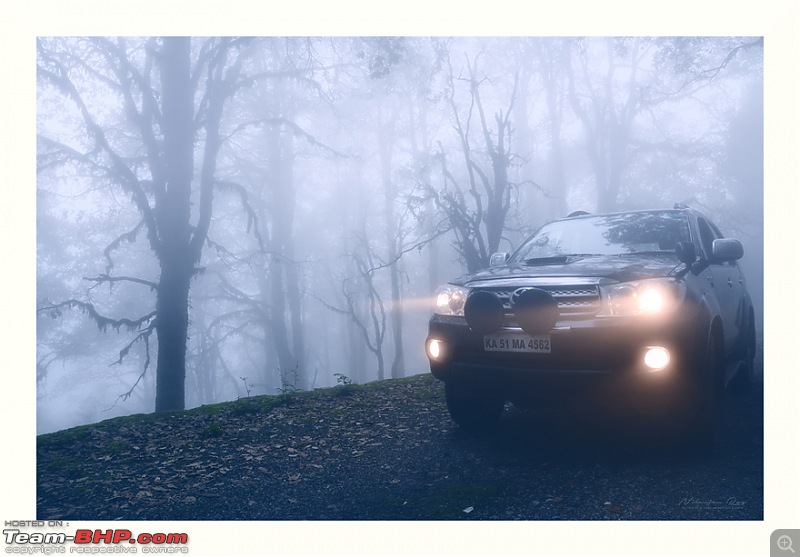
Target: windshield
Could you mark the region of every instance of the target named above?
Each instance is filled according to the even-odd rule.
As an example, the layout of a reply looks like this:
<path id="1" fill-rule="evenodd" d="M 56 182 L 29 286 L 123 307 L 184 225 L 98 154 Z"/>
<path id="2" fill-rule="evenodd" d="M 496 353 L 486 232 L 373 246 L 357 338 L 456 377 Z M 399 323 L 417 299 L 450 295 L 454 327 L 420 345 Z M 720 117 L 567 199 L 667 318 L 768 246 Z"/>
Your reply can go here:
<path id="1" fill-rule="evenodd" d="M 543 258 L 562 257 L 570 255 L 621 255 L 639 253 L 674 253 L 677 242 L 690 241 L 687 216 L 681 211 L 654 211 L 580 217 L 553 222 L 544 226 L 515 253 L 512 261 L 519 263 Z"/>

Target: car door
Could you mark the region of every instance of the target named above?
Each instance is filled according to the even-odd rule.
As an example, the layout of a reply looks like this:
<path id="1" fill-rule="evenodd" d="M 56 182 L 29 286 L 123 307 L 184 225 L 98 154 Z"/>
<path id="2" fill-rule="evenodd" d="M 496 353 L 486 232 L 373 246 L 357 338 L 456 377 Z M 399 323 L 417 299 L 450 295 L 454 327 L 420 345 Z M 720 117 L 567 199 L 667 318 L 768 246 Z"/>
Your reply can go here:
<path id="1" fill-rule="evenodd" d="M 734 310 L 733 321 L 729 327 L 735 338 L 734 343 L 740 342 L 743 337 L 743 333 L 747 325 L 748 313 L 748 309 L 746 301 L 746 287 L 744 277 L 738 264 L 734 259 L 723 264 L 723 268 L 727 270 L 726 282 L 730 291 L 730 306 Z M 724 237 L 714 223 L 709 221 L 710 228 L 717 237 Z"/>
<path id="2" fill-rule="evenodd" d="M 739 280 L 741 276 L 735 261 L 724 262 L 714 259 L 712 253 L 713 240 L 721 237 L 713 226 L 704 217 L 698 217 L 697 221 L 701 242 L 701 247 L 708 262 L 706 278 L 717 300 L 723 325 L 723 332 L 726 356 L 730 356 L 734 349 L 739 335 L 737 320 L 741 287 Z"/>

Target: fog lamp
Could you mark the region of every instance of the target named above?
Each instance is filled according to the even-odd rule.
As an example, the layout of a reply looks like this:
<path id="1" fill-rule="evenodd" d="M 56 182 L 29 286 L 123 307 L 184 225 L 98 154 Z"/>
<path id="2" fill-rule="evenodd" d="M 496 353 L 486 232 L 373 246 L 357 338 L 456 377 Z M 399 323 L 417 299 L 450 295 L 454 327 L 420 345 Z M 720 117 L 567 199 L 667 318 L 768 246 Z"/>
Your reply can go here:
<path id="1" fill-rule="evenodd" d="M 435 360 L 439 360 L 443 353 L 443 343 L 437 339 L 433 339 L 428 342 L 428 354 L 431 359 Z"/>
<path id="2" fill-rule="evenodd" d="M 664 347 L 652 346 L 647 348 L 644 358 L 644 362 L 647 367 L 654 371 L 660 370 L 666 367 L 670 361 L 670 355 L 668 350 Z"/>

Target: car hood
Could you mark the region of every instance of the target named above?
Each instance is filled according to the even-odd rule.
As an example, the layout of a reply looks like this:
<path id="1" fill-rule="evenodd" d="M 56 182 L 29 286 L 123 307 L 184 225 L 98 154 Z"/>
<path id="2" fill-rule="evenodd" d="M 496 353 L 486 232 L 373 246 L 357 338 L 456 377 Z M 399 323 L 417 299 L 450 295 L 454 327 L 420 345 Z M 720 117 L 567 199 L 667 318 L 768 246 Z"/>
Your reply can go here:
<path id="1" fill-rule="evenodd" d="M 674 255 L 656 255 L 640 256 L 625 255 L 621 256 L 570 256 L 556 262 L 551 261 L 529 265 L 510 264 L 492 267 L 470 275 L 465 275 L 452 282 L 460 286 L 479 287 L 501 284 L 505 282 L 512 284 L 531 279 L 535 282 L 547 282 L 551 279 L 572 278 L 570 282 L 583 283 L 625 282 L 644 279 L 670 276 L 677 268 L 682 267 Z"/>

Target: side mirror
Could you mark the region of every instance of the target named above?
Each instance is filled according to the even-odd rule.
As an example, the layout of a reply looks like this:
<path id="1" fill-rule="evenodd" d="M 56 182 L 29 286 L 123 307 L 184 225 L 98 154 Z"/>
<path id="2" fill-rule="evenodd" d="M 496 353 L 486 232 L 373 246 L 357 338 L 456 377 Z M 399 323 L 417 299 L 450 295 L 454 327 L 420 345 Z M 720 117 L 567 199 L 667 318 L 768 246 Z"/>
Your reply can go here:
<path id="1" fill-rule="evenodd" d="M 492 267 L 502 265 L 506 263 L 510 256 L 510 254 L 506 252 L 498 252 L 491 255 L 490 260 L 490 266 Z"/>
<path id="2" fill-rule="evenodd" d="M 690 242 L 677 242 L 675 250 L 680 261 L 688 265 L 693 264 L 697 258 L 697 252 L 694 243 Z"/>
<path id="3" fill-rule="evenodd" d="M 712 256 L 715 260 L 726 261 L 734 261 L 742 258 L 744 254 L 743 246 L 739 240 L 730 238 L 726 238 L 722 239 L 714 239 L 712 245 Z"/>

